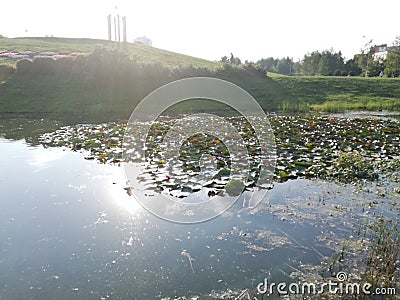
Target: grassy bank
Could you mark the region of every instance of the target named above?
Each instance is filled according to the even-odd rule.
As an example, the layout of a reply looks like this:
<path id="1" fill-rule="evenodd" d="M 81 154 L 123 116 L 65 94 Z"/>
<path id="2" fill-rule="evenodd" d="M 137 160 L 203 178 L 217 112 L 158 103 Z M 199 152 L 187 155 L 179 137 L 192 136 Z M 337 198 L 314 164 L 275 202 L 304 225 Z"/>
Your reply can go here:
<path id="1" fill-rule="evenodd" d="M 36 57 L 32 60 L 24 59 L 16 62 L 16 71 L 7 77 L 0 85 L 0 112 L 7 113 L 26 113 L 66 115 L 86 119 L 123 119 L 128 118 L 131 112 L 140 100 L 153 90 L 167 83 L 178 79 L 196 76 L 206 76 L 224 78 L 239 84 L 249 90 L 262 91 L 262 86 L 267 79 L 263 70 L 250 66 L 238 66 L 224 65 L 187 56 L 140 45 L 125 44 L 122 48 L 108 47 L 104 45 L 95 47 L 90 53 L 76 57 L 65 57 L 55 60 L 49 57 Z M 197 102 L 196 106 L 186 105 L 176 113 L 183 113 L 194 108 L 204 108 L 204 103 Z M 222 109 L 217 105 L 207 105 L 207 109 L 218 110 Z"/>
<path id="2" fill-rule="evenodd" d="M 10 78 L 0 86 L 0 113 L 18 113 L 51 114 L 76 118 L 100 119 L 104 120 L 127 119 L 139 101 L 153 90 L 168 82 L 160 82 L 159 80 L 151 81 L 144 78 L 135 80 L 130 83 L 114 81 L 104 82 L 91 79 L 84 80 L 72 77 L 59 77 L 51 75 L 42 75 L 34 77 L 17 75 Z M 268 78 L 247 80 L 231 77 L 230 81 L 237 83 L 251 93 L 264 97 L 269 97 L 268 91 L 264 91 L 262 87 L 268 82 Z M 223 112 L 225 108 L 214 102 L 209 102 L 205 104 L 202 100 L 184 104 L 175 112 L 184 113 L 198 111 L 211 112 Z M 274 110 L 278 103 L 272 102 L 265 102 L 263 108 L 267 110 Z"/>
<path id="3" fill-rule="evenodd" d="M 400 110 L 400 79 L 378 78 L 346 77 L 308 77 L 304 76 L 296 77 L 292 77 L 276 75 L 272 75 L 273 80 L 277 82 L 286 92 L 289 96 L 287 100 L 283 98 L 283 104 L 289 107 L 293 107 L 293 103 L 304 103 L 312 109 L 333 112 L 337 112 L 347 110 L 378 110 L 382 109 L 387 110 Z"/>
<path id="4" fill-rule="evenodd" d="M 103 40 L 47 38 L 30 38 L 12 39 L 2 38 L 0 42 L 0 49 L 19 51 L 27 50 L 40 51 L 54 51 L 62 53 L 77 52 L 92 53 L 99 45 L 113 50 L 109 59 L 102 54 L 93 58 L 89 55 L 90 62 L 82 60 L 82 66 L 89 66 L 89 70 L 85 69 L 63 72 L 58 71 L 34 72 L 26 72 L 18 71 L 0 84 L 0 113 L 48 113 L 73 116 L 113 119 L 127 118 L 135 106 L 144 96 L 161 85 L 176 79 L 194 76 L 212 76 L 228 80 L 242 87 L 256 99 L 264 110 L 290 112 L 316 110 L 320 111 L 337 112 L 348 110 L 400 110 L 400 80 L 383 78 L 335 77 L 292 77 L 273 74 L 266 76 L 243 67 L 235 67 L 138 44 L 118 44 Z M 218 106 L 207 105 L 207 110 L 220 110 Z M 205 107 L 200 103 L 188 108 L 192 109 Z M 132 62 L 136 69 L 132 72 Z M 123 53 L 124 57 L 120 57 L 118 53 Z"/>

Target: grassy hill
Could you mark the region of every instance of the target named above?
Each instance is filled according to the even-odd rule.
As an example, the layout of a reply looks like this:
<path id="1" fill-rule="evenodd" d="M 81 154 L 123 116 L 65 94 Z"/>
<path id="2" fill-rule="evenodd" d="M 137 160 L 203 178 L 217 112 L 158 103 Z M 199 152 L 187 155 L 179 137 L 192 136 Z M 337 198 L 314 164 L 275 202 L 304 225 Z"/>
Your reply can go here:
<path id="1" fill-rule="evenodd" d="M 15 39 L 1 38 L 0 49 L 15 50 L 53 51 L 62 53 L 77 52 L 91 52 L 99 45 L 112 49 L 117 54 L 120 49 L 139 66 L 139 73 L 131 74 L 121 70 L 132 67 L 123 63 L 104 66 L 105 62 L 92 61 L 90 72 L 81 71 L 69 74 L 57 73 L 16 73 L 0 84 L 0 113 L 54 113 L 60 115 L 104 117 L 113 119 L 118 118 L 127 118 L 134 107 L 145 95 L 161 85 L 178 78 L 193 76 L 213 76 L 228 80 L 247 90 L 260 104 L 266 111 L 307 111 L 311 110 L 340 111 L 352 109 L 361 109 L 374 110 L 383 109 L 400 111 L 400 80 L 383 78 L 335 77 L 294 77 L 271 74 L 267 77 L 258 72 L 241 67 L 235 67 L 138 44 L 125 44 L 93 39 L 35 38 L 19 38 Z"/>
<path id="2" fill-rule="evenodd" d="M 4 50 L 23 51 L 28 50 L 41 52 L 48 51 L 52 51 L 61 53 L 80 52 L 88 53 L 93 51 L 98 46 L 103 46 L 113 48 L 122 49 L 128 52 L 131 56 L 135 56 L 144 61 L 151 61 L 155 63 L 159 63 L 171 67 L 189 66 L 202 67 L 215 69 L 222 65 L 218 62 L 214 62 L 182 54 L 147 46 L 137 43 L 121 43 L 105 40 L 82 38 L 68 38 L 46 37 L 38 37 L 36 38 L 0 38 L 0 50 Z"/>

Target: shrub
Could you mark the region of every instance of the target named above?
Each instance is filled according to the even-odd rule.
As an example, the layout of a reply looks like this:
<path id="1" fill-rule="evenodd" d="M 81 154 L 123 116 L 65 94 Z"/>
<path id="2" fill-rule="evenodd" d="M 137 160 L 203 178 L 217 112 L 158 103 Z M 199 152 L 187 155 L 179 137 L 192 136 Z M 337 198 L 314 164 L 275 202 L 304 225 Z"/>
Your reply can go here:
<path id="1" fill-rule="evenodd" d="M 73 69 L 73 64 L 74 62 L 72 57 L 64 57 L 57 59 L 55 62 L 56 65 L 55 68 L 58 74 L 59 73 L 71 73 Z"/>
<path id="2" fill-rule="evenodd" d="M 5 79 L 11 75 L 15 72 L 15 70 L 12 66 L 4 64 L 0 64 L 0 81 L 1 81 Z"/>
<path id="3" fill-rule="evenodd" d="M 16 65 L 16 70 L 17 74 L 28 74 L 32 72 L 32 61 L 29 59 L 21 59 L 23 60 L 19 60 Z"/>
<path id="4" fill-rule="evenodd" d="M 243 67 L 245 70 L 257 76 L 263 77 L 267 76 L 267 72 L 262 66 L 252 63 L 248 63 L 243 66 Z"/>
<path id="5" fill-rule="evenodd" d="M 51 57 L 41 56 L 36 56 L 32 62 L 32 71 L 36 74 L 53 74 L 56 70 L 57 68 L 55 60 Z"/>

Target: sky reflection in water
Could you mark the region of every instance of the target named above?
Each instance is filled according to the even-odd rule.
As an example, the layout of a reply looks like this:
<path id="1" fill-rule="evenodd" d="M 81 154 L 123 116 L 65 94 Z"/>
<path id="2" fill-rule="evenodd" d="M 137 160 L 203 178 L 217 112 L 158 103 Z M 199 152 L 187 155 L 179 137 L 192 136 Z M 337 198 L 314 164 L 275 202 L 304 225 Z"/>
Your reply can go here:
<path id="1" fill-rule="evenodd" d="M 276 283 L 280 280 L 294 281 L 287 276 L 302 265 L 318 265 L 323 256 L 329 256 L 334 252 L 328 246 L 327 236 L 345 237 L 351 234 L 354 227 L 348 220 L 361 218 L 367 214 L 378 213 L 379 207 L 363 210 L 358 204 L 370 201 L 370 194 L 355 194 L 352 186 L 340 187 L 335 184 L 316 180 L 295 180 L 277 184 L 267 195 L 267 199 L 253 211 L 243 209 L 243 200 L 247 195 L 242 196 L 233 208 L 221 216 L 205 223 L 190 225 L 180 225 L 163 221 L 148 213 L 123 189 L 126 185 L 123 168 L 84 160 L 82 154 L 59 148 L 45 149 L 41 146 L 30 146 L 21 140 L 13 141 L 0 139 L 0 253 L 0 299 L 97 299 L 109 297 L 113 299 L 153 299 L 158 296 L 165 297 L 179 295 L 208 295 L 212 290 L 221 291 L 232 289 L 254 288 L 269 272 Z M 191 268 L 188 258 L 182 254 L 185 250 L 193 259 Z"/>

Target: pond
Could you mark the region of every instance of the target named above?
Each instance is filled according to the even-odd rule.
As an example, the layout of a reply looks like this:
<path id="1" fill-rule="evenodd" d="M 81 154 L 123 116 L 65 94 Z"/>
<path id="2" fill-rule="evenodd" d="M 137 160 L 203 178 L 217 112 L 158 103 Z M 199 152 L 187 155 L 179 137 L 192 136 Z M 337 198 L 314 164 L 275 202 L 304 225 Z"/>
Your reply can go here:
<path id="1" fill-rule="evenodd" d="M 345 184 L 336 181 L 301 177 L 294 180 L 277 180 L 256 208 L 250 210 L 245 204 L 251 192 L 246 190 L 228 211 L 207 222 L 183 225 L 165 221 L 148 212 L 128 193 L 124 169 L 116 163 L 101 163 L 97 160 L 85 159 L 92 154 L 83 148 L 73 151 L 64 145 L 52 147 L 42 143 L 41 135 L 59 128 L 60 124 L 54 121 L 17 119 L 0 119 L 0 299 L 261 299 L 266 296 L 257 294 L 256 286 L 267 278 L 275 282 L 325 282 L 342 270 L 355 280 L 367 269 L 363 256 L 368 254 L 359 242 L 360 234 L 368 235 L 365 228 L 379 218 L 398 221 L 400 212 L 399 195 L 394 192 L 399 184 L 394 181 L 365 181 Z M 394 280 L 400 282 L 397 269 Z M 337 258 L 338 253 L 345 257 Z"/>

